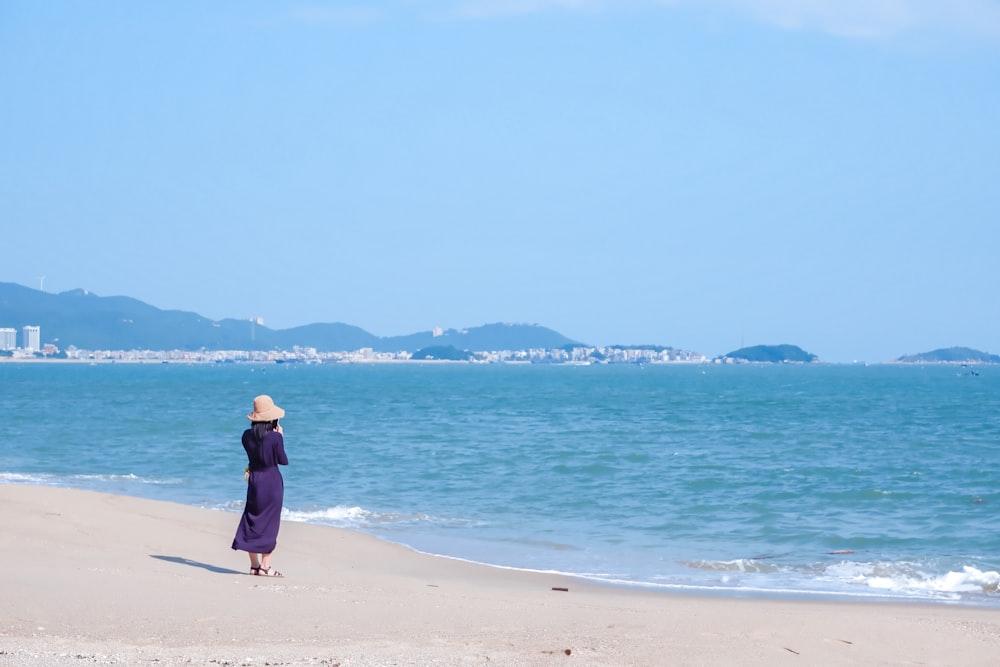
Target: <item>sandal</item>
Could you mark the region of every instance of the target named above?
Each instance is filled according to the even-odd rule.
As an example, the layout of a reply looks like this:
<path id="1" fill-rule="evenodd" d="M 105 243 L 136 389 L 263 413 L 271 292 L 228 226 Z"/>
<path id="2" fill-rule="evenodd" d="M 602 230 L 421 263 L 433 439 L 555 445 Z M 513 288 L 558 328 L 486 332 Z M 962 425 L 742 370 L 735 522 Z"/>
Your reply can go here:
<path id="1" fill-rule="evenodd" d="M 283 577 L 284 575 L 278 571 L 272 568 L 268 568 L 260 567 L 257 573 L 258 576 L 279 577 Z"/>
<path id="2" fill-rule="evenodd" d="M 260 573 L 260 569 L 261 569 L 258 565 L 258 567 L 251 566 L 250 569 L 250 575 L 258 576 Z"/>

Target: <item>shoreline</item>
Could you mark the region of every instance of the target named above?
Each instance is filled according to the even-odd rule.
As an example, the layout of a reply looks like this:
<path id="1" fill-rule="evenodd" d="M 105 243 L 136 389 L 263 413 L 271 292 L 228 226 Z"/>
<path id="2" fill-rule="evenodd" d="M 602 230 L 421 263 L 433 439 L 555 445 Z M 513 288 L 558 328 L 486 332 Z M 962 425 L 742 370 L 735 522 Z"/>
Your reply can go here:
<path id="1" fill-rule="evenodd" d="M 8 511 L 6 562 L 10 573 L 0 600 L 0 665 L 165 664 L 424 665 L 430 663 L 512 665 L 586 664 L 590 665 L 727 664 L 992 664 L 1000 630 L 1000 613 L 996 609 L 917 602 L 821 601 L 694 595 L 611 586 L 564 575 L 500 568 L 417 552 L 367 534 L 316 524 L 283 521 L 273 564 L 287 576 L 277 579 L 249 576 L 247 555 L 228 548 L 238 518 L 233 513 L 153 500 L 56 487 L 0 484 L 0 502 Z"/>
<path id="2" fill-rule="evenodd" d="M 727 587 L 691 584 L 661 584 L 638 580 L 608 579 L 569 571 L 537 569 L 495 564 L 483 561 L 413 548 L 407 544 L 359 530 L 301 522 L 314 525 L 363 534 L 395 546 L 399 546 L 415 554 L 459 562 L 479 567 L 491 568 L 513 572 L 564 577 L 597 587 L 647 593 L 652 595 L 681 596 L 722 600 L 733 600 L 740 599 L 784 602 L 817 603 L 921 605 L 991 610 L 1000 614 L 1000 604 L 991 600 L 980 602 L 967 600 L 923 598 L 874 592 L 854 593 L 839 591 Z"/>
<path id="3" fill-rule="evenodd" d="M 641 578 L 618 578 L 588 574 L 586 570 L 577 571 L 567 568 L 537 568 L 509 563 L 493 562 L 486 557 L 449 553 L 447 549 L 437 551 L 432 544 L 416 546 L 399 535 L 348 525 L 337 525 L 327 522 L 283 516 L 282 526 L 298 524 L 370 537 L 417 555 L 516 573 L 540 574 L 571 578 L 597 587 L 637 591 L 658 595 L 675 595 L 724 599 L 738 599 L 869 604 L 876 603 L 956 606 L 1000 611 L 1000 598 L 983 590 L 979 598 L 971 594 L 944 593 L 920 595 L 886 592 L 876 588 L 855 591 L 805 587 L 770 587 L 752 583 L 731 585 L 692 582 L 663 583 Z M 103 490 L 80 486 L 64 486 L 25 476 L 19 479 L 15 475 L 9 478 L 0 477 L 0 487 L 7 485 L 69 490 L 173 504 L 211 512 L 219 512 L 237 517 L 242 507 L 218 504 L 182 501 L 153 495 L 135 494 L 125 490 Z"/>

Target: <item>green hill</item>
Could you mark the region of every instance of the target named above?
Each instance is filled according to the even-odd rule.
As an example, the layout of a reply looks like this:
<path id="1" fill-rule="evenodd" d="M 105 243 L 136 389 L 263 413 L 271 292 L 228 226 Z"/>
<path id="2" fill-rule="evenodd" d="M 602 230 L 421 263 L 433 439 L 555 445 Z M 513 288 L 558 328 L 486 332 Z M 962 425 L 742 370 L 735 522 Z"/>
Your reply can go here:
<path id="1" fill-rule="evenodd" d="M 818 356 L 806 352 L 799 347 L 793 345 L 784 344 L 780 345 L 761 345 L 741 348 L 722 356 L 722 359 L 730 359 L 748 362 L 773 363 L 812 363 L 818 361 Z"/>

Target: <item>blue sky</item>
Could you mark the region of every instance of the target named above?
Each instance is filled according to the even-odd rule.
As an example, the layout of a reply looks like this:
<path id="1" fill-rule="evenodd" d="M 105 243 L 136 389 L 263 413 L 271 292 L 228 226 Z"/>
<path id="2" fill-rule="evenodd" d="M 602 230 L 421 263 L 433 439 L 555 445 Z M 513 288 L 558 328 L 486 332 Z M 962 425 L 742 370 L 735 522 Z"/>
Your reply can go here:
<path id="1" fill-rule="evenodd" d="M 955 344 L 1000 353 L 998 177 L 1000 170 L 1000 3 L 995 0 L 389 0 L 385 2 L 44 2 L 7 0 L 0 5 L 0 280 L 58 292 L 76 288 L 135 297 L 160 308 L 194 311 L 215 319 L 260 316 L 274 329 L 318 322 L 345 322 L 384 336 L 497 322 L 534 322 L 592 344 L 663 344 L 716 356 L 744 345 L 793 343 L 829 361 L 878 361 Z"/>

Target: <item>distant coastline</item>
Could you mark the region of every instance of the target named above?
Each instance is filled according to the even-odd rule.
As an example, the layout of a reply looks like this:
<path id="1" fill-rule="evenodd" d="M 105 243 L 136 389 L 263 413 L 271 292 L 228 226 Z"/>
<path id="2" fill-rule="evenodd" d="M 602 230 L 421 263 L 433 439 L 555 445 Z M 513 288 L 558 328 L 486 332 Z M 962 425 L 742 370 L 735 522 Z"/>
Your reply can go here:
<path id="1" fill-rule="evenodd" d="M 82 364 L 205 365 L 236 364 L 313 365 L 351 364 L 408 364 L 535 365 L 562 365 L 571 366 L 631 364 L 638 365 L 692 365 L 721 363 L 704 357 L 679 359 L 644 359 L 585 361 L 550 357 L 552 351 L 535 350 L 532 358 L 520 358 L 489 355 L 481 355 L 468 359 L 424 358 L 414 358 L 410 356 L 374 355 L 368 356 L 356 353 L 332 353 L 327 355 L 296 357 L 294 352 L 249 355 L 244 352 L 232 352 L 239 357 L 224 357 L 228 352 L 192 353 L 181 351 L 154 351 L 144 350 L 135 355 L 125 351 L 108 356 L 68 356 L 62 357 L 40 356 L 0 356 L 0 364 Z"/>
<path id="2" fill-rule="evenodd" d="M 445 362 L 470 363 L 660 364 L 829 363 L 793 344 L 755 345 L 712 357 L 693 351 L 651 344 L 596 346 L 574 340 L 539 324 L 496 323 L 461 329 L 434 329 L 401 336 L 378 337 L 358 327 L 340 323 L 319 323 L 283 330 L 267 329 L 260 318 L 212 320 L 191 312 L 162 310 L 126 296 L 102 297 L 81 289 L 54 294 L 11 283 L 0 282 L 0 362 L 37 360 L 130 363 L 441 363 Z M 950 347 L 874 363 L 925 364 L 999 364 L 1000 356 L 965 347 Z"/>
<path id="3" fill-rule="evenodd" d="M 676 361 L 621 362 L 596 361 L 576 362 L 572 361 L 556 362 L 551 361 L 511 360 L 494 361 L 437 359 L 389 358 L 366 359 L 352 358 L 325 360 L 268 359 L 264 358 L 223 361 L 200 358 L 162 357 L 81 358 L 77 357 L 58 358 L 50 357 L 10 357 L 0 356 L 0 365 L 27 364 L 83 365 L 252 365 L 416 365 L 530 365 L 575 366 L 621 365 L 628 363 L 635 365 L 668 366 L 700 366 L 748 366 L 789 365 L 812 366 L 877 366 L 881 365 L 910 366 L 938 366 L 971 367 L 995 365 L 995 362 L 977 361 L 890 360 L 879 362 L 786 362 L 746 361 L 736 362 L 726 361 L 721 357 L 709 359 Z"/>

